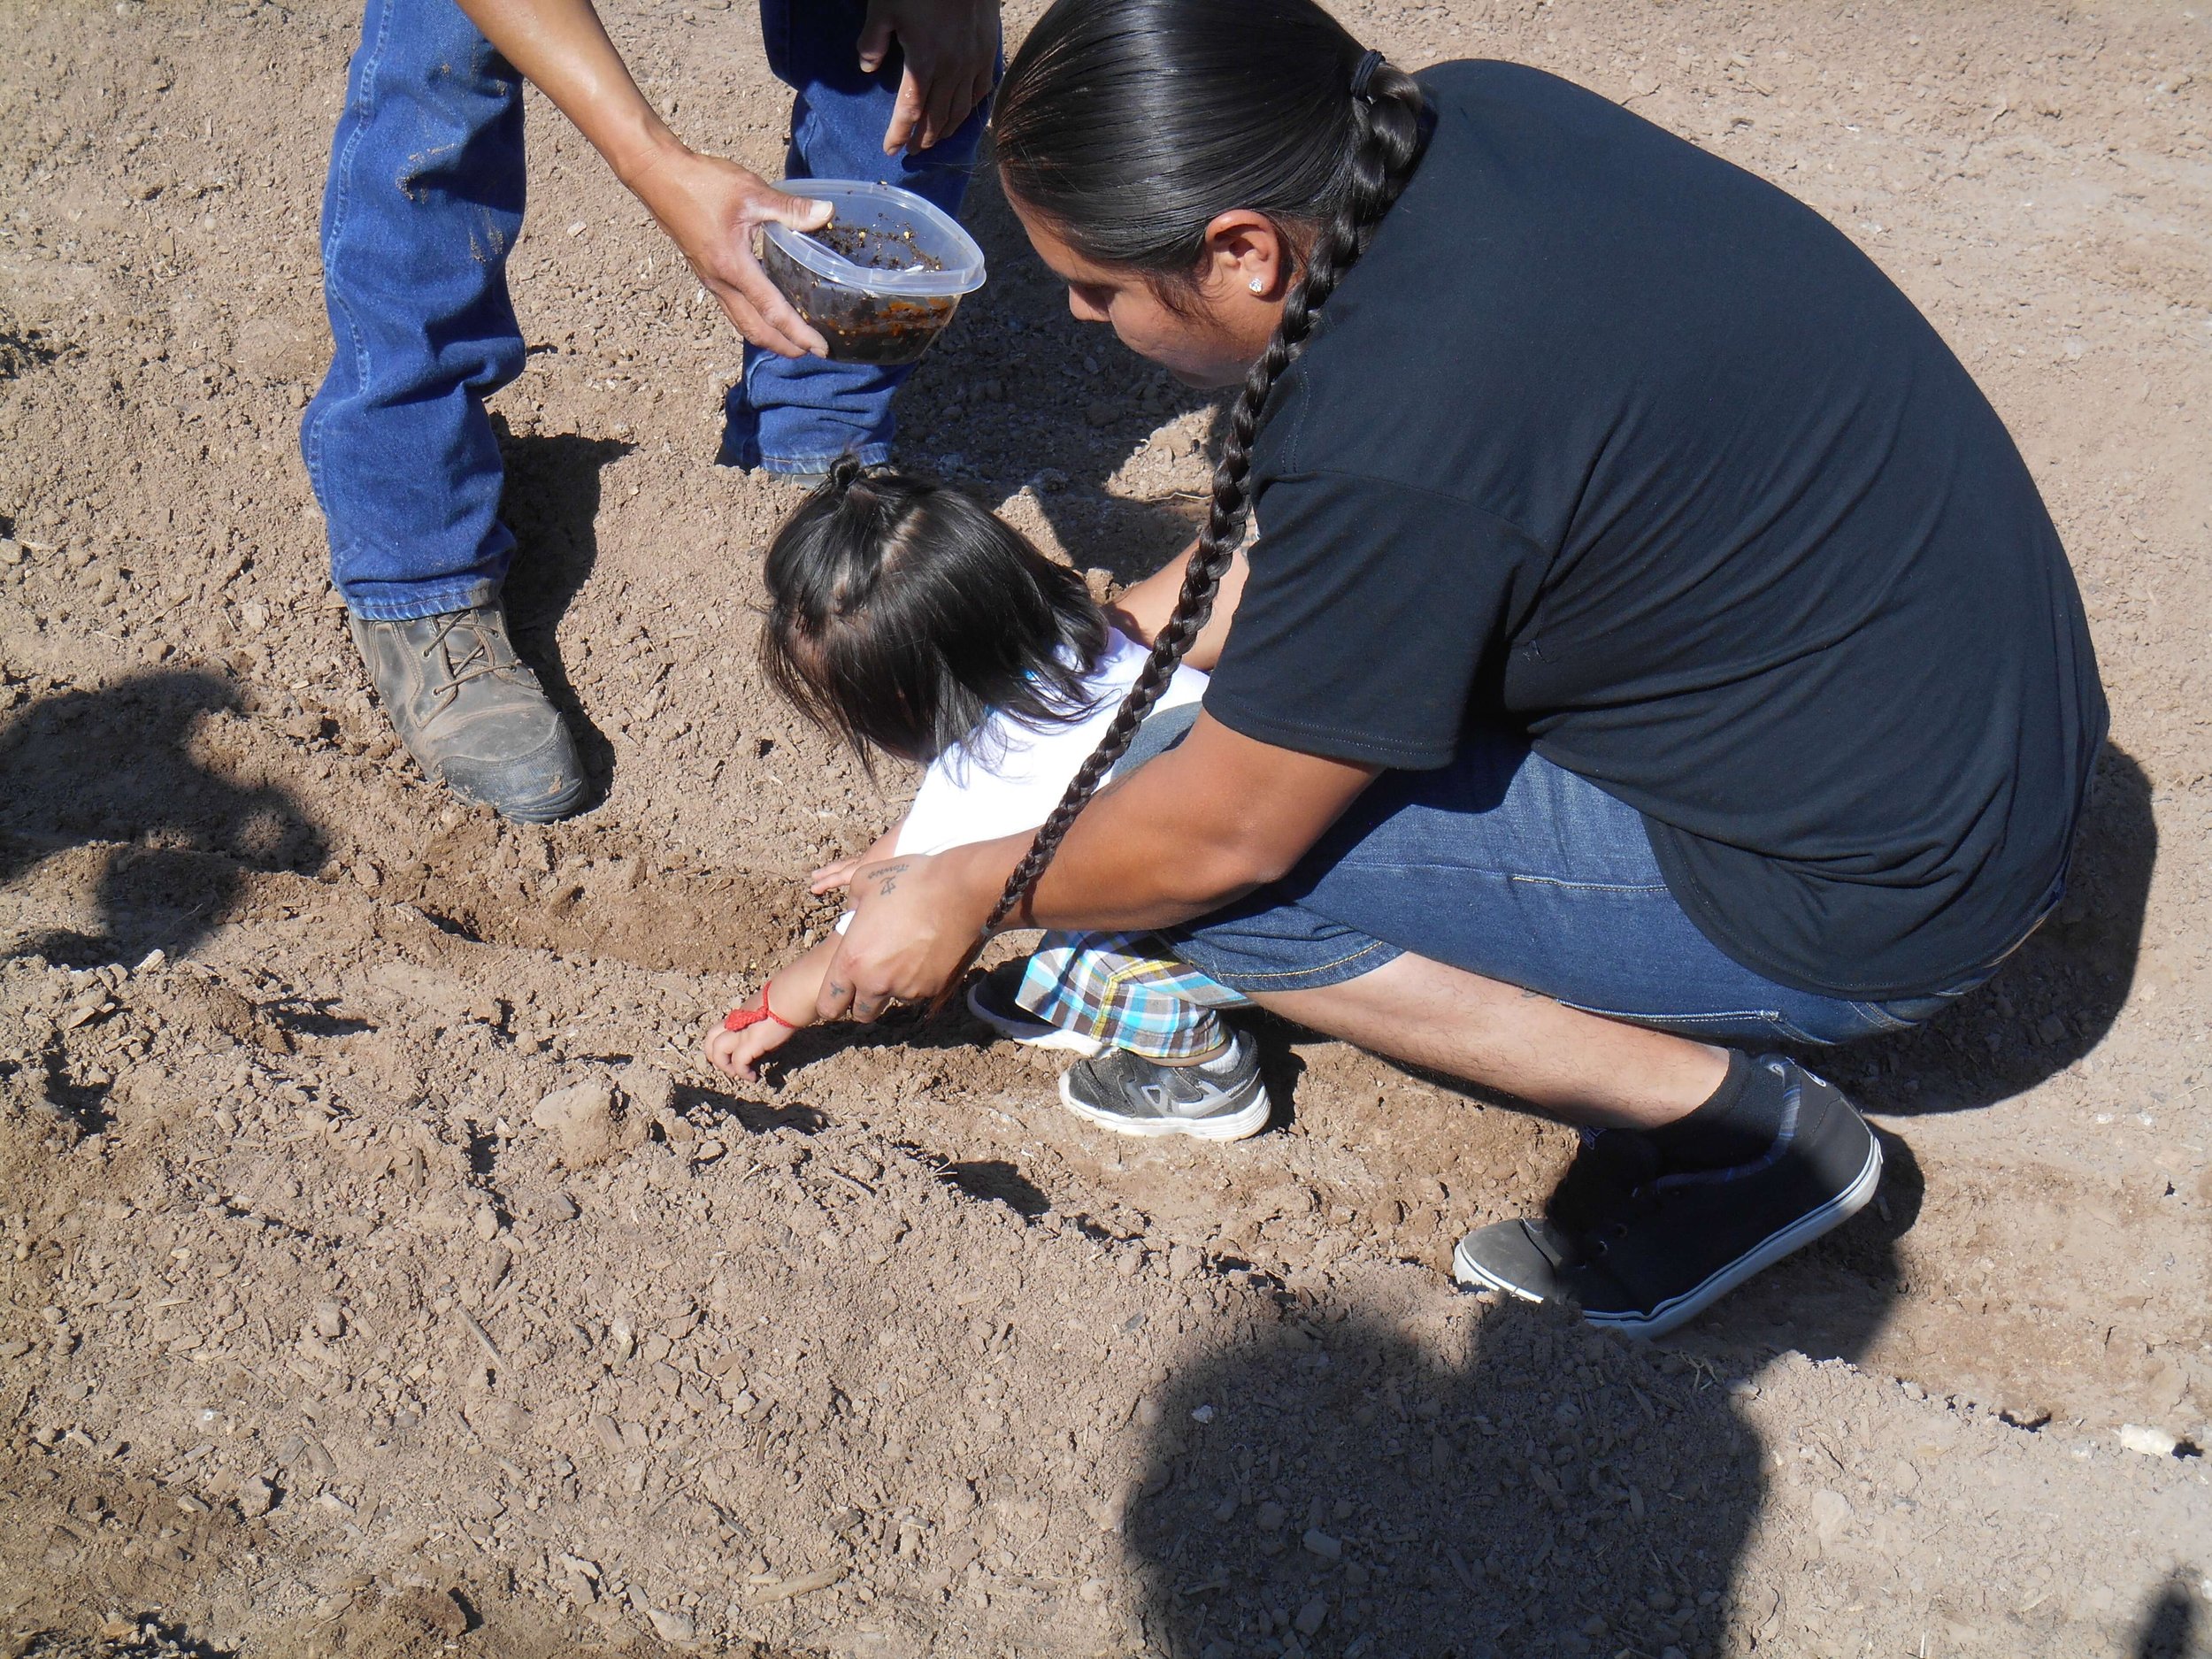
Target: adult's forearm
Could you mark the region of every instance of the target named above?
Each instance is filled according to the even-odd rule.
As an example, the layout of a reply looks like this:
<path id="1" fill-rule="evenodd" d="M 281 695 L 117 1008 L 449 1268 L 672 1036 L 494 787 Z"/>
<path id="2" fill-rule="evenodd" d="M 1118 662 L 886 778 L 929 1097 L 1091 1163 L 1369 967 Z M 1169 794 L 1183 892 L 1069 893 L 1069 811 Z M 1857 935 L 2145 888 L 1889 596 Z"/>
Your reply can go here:
<path id="1" fill-rule="evenodd" d="M 1241 737 L 1202 715 L 1188 738 L 1096 797 L 1079 818 L 1018 919 L 1024 925 L 1131 931 L 1173 925 L 1202 916 L 1285 874 L 1372 780 L 1374 770 L 1269 748 Z M 1029 842 L 1024 835 L 974 849 L 970 879 L 1002 885 Z"/>
<path id="2" fill-rule="evenodd" d="M 588 0 L 458 0 L 458 4 L 494 47 L 562 111 L 626 182 L 633 182 L 679 143 L 639 89 Z"/>
<path id="3" fill-rule="evenodd" d="M 1178 751 L 1169 751 L 1095 799 L 1078 819 L 1022 911 L 1024 922 L 1040 926 L 1133 931 L 1171 926 L 1209 913 L 1252 890 L 1273 874 L 1262 853 L 1214 803 L 1194 802 L 1187 787 L 1179 787 L 1178 774 L 1188 770 Z"/>

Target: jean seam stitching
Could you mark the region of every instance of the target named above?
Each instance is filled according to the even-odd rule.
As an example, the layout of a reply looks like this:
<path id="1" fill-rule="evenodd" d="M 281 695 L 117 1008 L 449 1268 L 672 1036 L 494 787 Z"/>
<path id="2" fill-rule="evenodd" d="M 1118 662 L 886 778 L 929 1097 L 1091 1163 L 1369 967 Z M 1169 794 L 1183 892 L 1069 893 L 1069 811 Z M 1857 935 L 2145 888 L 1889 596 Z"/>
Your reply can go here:
<path id="1" fill-rule="evenodd" d="M 361 90 L 360 119 L 348 134 L 342 155 L 333 162 L 331 190 L 334 198 L 322 249 L 327 306 L 334 316 L 334 356 L 338 346 L 335 324 L 342 315 L 357 386 L 365 386 L 369 374 L 366 344 L 357 318 L 339 286 L 330 280 L 330 271 L 337 262 L 332 256 L 342 240 L 349 224 L 357 153 L 375 117 L 377 81 L 390 37 L 392 6 L 386 3 L 376 7 L 376 35 L 373 46 L 365 38 L 359 84 Z M 328 523 L 327 471 L 324 465 L 322 422 L 311 418 L 303 424 L 303 457 L 318 495 L 323 498 Z M 341 120 L 354 112 L 350 101 L 342 111 Z M 331 552 L 334 568 L 338 561 L 338 549 L 334 542 Z"/>
<path id="2" fill-rule="evenodd" d="M 1506 879 L 1510 882 L 1595 893 L 1634 894 L 1666 894 L 1671 891 L 1664 883 L 1578 881 L 1568 879 L 1507 872 Z"/>
<path id="3" fill-rule="evenodd" d="M 1385 941 L 1371 941 L 1356 951 L 1329 961 L 1293 970 L 1277 972 L 1257 971 L 1226 978 L 1204 964 L 1191 964 L 1233 989 L 1244 989 L 1246 982 L 1296 979 L 1326 972 L 1356 961 L 1379 949 L 1391 949 Z"/>

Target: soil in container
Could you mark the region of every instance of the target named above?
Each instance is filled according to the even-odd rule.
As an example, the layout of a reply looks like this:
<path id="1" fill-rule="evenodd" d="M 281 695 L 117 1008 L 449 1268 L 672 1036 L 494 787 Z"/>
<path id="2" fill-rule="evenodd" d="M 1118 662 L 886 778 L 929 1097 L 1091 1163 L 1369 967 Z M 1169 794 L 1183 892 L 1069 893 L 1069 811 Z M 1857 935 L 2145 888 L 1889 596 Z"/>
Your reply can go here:
<path id="1" fill-rule="evenodd" d="M 763 249 L 764 269 L 806 320 L 823 334 L 832 359 L 896 366 L 918 361 L 958 308 L 959 295 L 919 297 L 879 295 L 832 283 L 798 265 L 770 241 Z M 915 245 L 911 230 L 891 233 L 833 225 L 811 235 L 840 256 L 866 268 L 895 271 L 942 268 L 941 262 Z"/>

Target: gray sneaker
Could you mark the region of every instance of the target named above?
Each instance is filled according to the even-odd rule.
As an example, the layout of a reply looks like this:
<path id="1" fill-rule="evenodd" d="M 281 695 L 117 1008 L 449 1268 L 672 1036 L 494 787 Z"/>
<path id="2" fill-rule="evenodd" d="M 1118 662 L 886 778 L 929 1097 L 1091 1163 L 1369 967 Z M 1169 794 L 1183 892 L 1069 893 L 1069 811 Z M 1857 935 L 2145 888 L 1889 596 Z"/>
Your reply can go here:
<path id="1" fill-rule="evenodd" d="M 1256 1046 L 1242 1033 L 1233 1034 L 1233 1064 L 1219 1071 L 1195 1065 L 1168 1066 L 1118 1048 L 1076 1063 L 1060 1079 L 1059 1091 L 1065 1104 L 1079 1116 L 1117 1133 L 1148 1137 L 1179 1134 L 1215 1141 L 1240 1140 L 1260 1133 L 1269 1121 L 1270 1103 L 1260 1076 Z"/>
<path id="2" fill-rule="evenodd" d="M 572 738 L 537 679 L 513 651 L 502 607 L 494 603 L 422 618 L 388 622 L 349 617 L 350 630 L 400 739 L 424 771 L 466 799 L 488 805 L 510 819 L 541 824 L 571 816 L 583 805 L 587 784 Z"/>

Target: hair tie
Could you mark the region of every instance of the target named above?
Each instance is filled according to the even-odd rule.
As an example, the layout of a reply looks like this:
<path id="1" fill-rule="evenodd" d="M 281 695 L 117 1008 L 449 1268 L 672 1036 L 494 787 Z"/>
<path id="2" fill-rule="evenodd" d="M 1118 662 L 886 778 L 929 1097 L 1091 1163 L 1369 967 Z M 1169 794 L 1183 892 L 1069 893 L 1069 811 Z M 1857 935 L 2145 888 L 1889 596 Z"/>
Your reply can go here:
<path id="1" fill-rule="evenodd" d="M 1352 75 L 1349 87 L 1350 96 L 1356 99 L 1365 99 L 1368 96 L 1369 86 L 1375 71 L 1386 63 L 1385 56 L 1380 50 L 1370 50 L 1362 57 Z"/>

